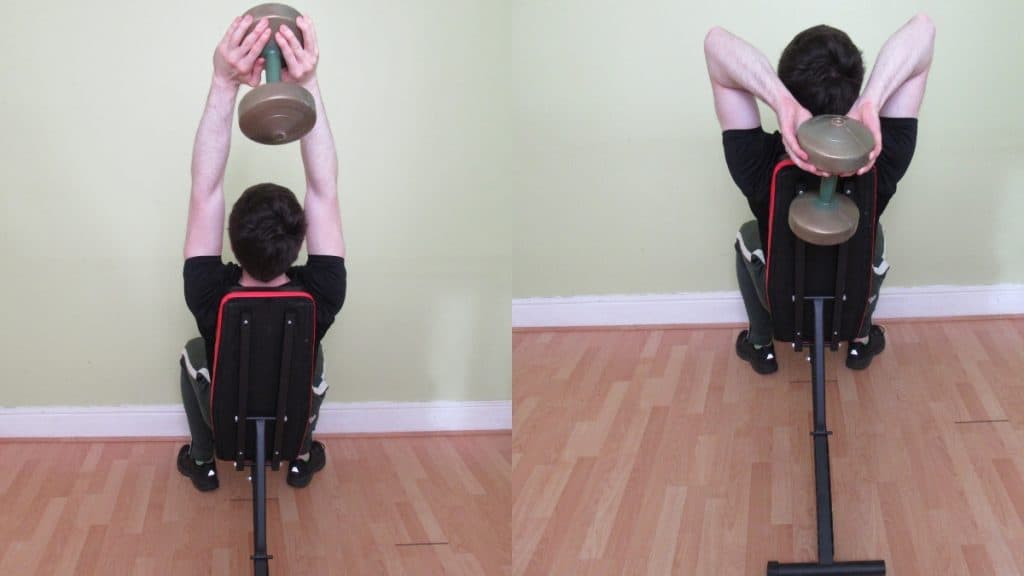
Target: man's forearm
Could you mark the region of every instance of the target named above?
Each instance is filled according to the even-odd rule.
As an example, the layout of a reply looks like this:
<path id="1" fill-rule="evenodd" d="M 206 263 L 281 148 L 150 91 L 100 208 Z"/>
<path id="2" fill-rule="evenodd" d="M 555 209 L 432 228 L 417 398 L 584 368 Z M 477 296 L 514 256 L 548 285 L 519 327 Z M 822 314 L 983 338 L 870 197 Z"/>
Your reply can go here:
<path id="1" fill-rule="evenodd" d="M 896 90 L 910 79 L 927 72 L 932 61 L 935 30 L 933 24 L 926 15 L 917 15 L 888 39 L 879 54 L 868 82 L 860 98 L 871 101 L 877 109 L 881 109 Z"/>
<path id="2" fill-rule="evenodd" d="M 191 171 L 192 181 L 192 194 L 205 197 L 222 188 L 225 169 L 230 149 L 235 102 L 239 85 L 224 82 L 215 78 L 211 84 L 205 109 L 194 142 Z"/>
<path id="3" fill-rule="evenodd" d="M 307 193 L 322 197 L 329 197 L 337 194 L 338 163 L 335 144 L 317 83 L 315 79 L 304 86 L 313 96 L 316 103 L 317 120 L 313 129 L 302 138 L 300 142 L 301 151 L 307 183 Z"/>
<path id="4" fill-rule="evenodd" d="M 740 38 L 721 28 L 715 27 L 705 37 L 705 52 L 710 79 L 714 83 L 726 88 L 748 92 L 774 109 L 788 92 L 780 80 L 767 58 L 756 48 Z"/>

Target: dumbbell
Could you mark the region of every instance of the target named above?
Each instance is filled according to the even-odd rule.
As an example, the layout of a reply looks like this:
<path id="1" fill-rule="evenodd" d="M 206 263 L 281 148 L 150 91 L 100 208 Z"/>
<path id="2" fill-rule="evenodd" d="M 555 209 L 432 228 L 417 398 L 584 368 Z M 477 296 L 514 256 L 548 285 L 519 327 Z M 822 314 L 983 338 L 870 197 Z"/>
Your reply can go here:
<path id="1" fill-rule="evenodd" d="M 284 144 L 299 139 L 311 130 L 316 122 L 316 110 L 314 98 L 308 91 L 297 85 L 281 81 L 281 70 L 284 65 L 280 49 L 273 38 L 280 26 L 288 26 L 302 43 L 302 33 L 295 22 L 301 13 L 287 5 L 275 3 L 257 5 L 246 12 L 253 19 L 247 34 L 251 32 L 262 18 L 267 18 L 272 35 L 261 53 L 265 61 L 266 83 L 252 89 L 241 100 L 238 111 L 240 130 L 250 139 L 265 144 Z"/>
<path id="2" fill-rule="evenodd" d="M 822 178 L 818 193 L 807 192 L 796 197 L 790 204 L 788 222 L 795 235 L 808 243 L 818 245 L 838 245 L 852 237 L 856 231 L 859 219 L 859 210 L 851 199 L 835 192 L 839 174 L 853 173 L 868 163 L 871 151 L 874 147 L 874 139 L 869 129 L 862 123 L 849 117 L 837 115 L 820 115 L 805 122 L 798 128 L 797 138 L 800 145 L 807 153 L 811 164 L 832 176 Z"/>

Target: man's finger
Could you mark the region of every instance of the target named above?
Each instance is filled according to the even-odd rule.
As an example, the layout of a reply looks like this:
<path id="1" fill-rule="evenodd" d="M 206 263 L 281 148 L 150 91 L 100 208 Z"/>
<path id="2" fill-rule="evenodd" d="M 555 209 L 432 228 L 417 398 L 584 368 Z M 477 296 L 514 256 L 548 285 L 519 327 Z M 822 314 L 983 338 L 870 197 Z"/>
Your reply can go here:
<path id="1" fill-rule="evenodd" d="M 814 174 L 818 176 L 824 177 L 828 176 L 828 174 L 820 170 L 812 164 L 796 157 L 791 153 L 790 155 L 797 167 L 807 172 Z"/>
<path id="2" fill-rule="evenodd" d="M 236 47 L 240 45 L 252 21 L 252 16 L 246 13 L 238 22 L 230 37 L 229 47 Z"/>
<path id="3" fill-rule="evenodd" d="M 303 46 L 294 33 L 289 27 L 281 27 L 280 32 L 285 41 L 284 43 L 290 46 L 291 50 L 296 54 L 301 54 L 303 51 Z"/>
<path id="4" fill-rule="evenodd" d="M 233 35 L 241 20 L 241 16 L 234 18 L 232 22 L 227 29 L 222 39 L 221 44 L 226 45 Z"/>
<path id="5" fill-rule="evenodd" d="M 261 80 L 265 64 L 265 59 L 261 58 L 258 58 L 253 66 L 249 81 L 249 86 L 255 87 L 259 85 Z"/>
<path id="6" fill-rule="evenodd" d="M 806 152 L 800 147 L 797 139 L 791 134 L 787 134 L 786 137 L 787 145 L 796 155 L 796 156 L 802 160 L 807 160 L 808 156 Z"/>
<path id="7" fill-rule="evenodd" d="M 239 47 L 239 53 L 246 55 L 249 53 L 254 45 L 259 42 L 269 29 L 266 19 L 261 19 L 249 34 L 247 34 Z"/>
<path id="8" fill-rule="evenodd" d="M 303 33 L 304 39 L 304 48 L 318 58 L 318 41 L 314 25 L 311 19 L 307 16 L 302 16 L 300 19 L 299 26 Z"/>
<path id="9" fill-rule="evenodd" d="M 270 37 L 270 28 L 265 28 L 255 41 L 250 45 L 241 61 L 251 66 L 256 60 L 262 52 L 264 48 L 269 41 Z"/>
<path id="10" fill-rule="evenodd" d="M 287 68 L 294 73 L 300 66 L 300 65 L 295 52 L 281 30 L 279 30 L 275 37 L 280 49 Z M 282 29 L 286 29 L 286 27 L 282 27 Z"/>
<path id="11" fill-rule="evenodd" d="M 806 162 L 801 162 L 798 166 L 803 170 L 818 176 L 827 176 L 827 174 L 811 164 Z"/>

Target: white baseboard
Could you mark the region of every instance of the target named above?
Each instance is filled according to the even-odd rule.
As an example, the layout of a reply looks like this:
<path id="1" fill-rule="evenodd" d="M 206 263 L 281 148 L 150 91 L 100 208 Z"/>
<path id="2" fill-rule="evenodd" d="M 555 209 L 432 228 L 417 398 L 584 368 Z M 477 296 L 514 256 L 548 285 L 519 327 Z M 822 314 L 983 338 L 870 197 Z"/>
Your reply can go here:
<path id="1" fill-rule="evenodd" d="M 512 407 L 510 401 L 482 401 L 470 402 L 441 401 L 421 403 L 325 403 L 321 408 L 317 434 L 336 434 L 485 431 L 490 430 L 512 430 Z M 136 437 L 189 437 L 189 432 L 183 408 L 179 405 L 152 405 L 148 406 L 74 407 L 29 407 L 0 409 L 0 438 Z"/>
<path id="2" fill-rule="evenodd" d="M 655 295 L 622 295 L 516 299 L 512 301 L 512 328 L 605 326 L 745 323 L 747 319 L 739 291 L 687 293 Z M 945 317 L 1024 314 L 1024 285 L 1004 285 L 986 286 L 930 286 L 907 288 L 883 288 L 874 318 Z"/>

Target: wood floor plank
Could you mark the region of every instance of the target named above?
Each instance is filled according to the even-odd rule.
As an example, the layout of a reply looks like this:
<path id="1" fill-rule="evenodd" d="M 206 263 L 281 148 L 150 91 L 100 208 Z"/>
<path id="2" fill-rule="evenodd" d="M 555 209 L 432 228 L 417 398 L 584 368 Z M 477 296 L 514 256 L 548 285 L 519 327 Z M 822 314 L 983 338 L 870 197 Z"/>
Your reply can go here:
<path id="1" fill-rule="evenodd" d="M 296 490 L 286 485 L 283 472 L 267 471 L 268 550 L 275 558 L 269 563 L 274 574 L 511 574 L 512 434 L 498 434 L 324 439 L 329 463 L 308 488 Z M 246 574 L 251 571 L 252 535 L 252 497 L 247 475 L 220 461 L 218 467 L 222 487 L 212 493 L 199 493 L 176 471 L 175 458 L 180 441 L 42 442 L 0 442 L 0 455 L 7 463 L 0 471 L 0 574 L 156 574 Z"/>
<path id="2" fill-rule="evenodd" d="M 778 345 L 779 372 L 768 377 L 757 375 L 733 353 L 735 328 L 655 328 L 515 332 L 513 336 L 513 516 L 513 574 L 684 574 L 761 575 L 768 561 L 814 561 L 816 545 L 811 429 L 810 367 L 803 354 Z M 849 371 L 843 364 L 845 349 L 827 354 L 826 367 L 837 559 L 885 559 L 891 576 L 937 574 L 961 576 L 1024 574 L 1024 334 L 1024 318 L 976 318 L 964 320 L 891 322 L 887 327 L 888 346 L 867 371 Z"/>

